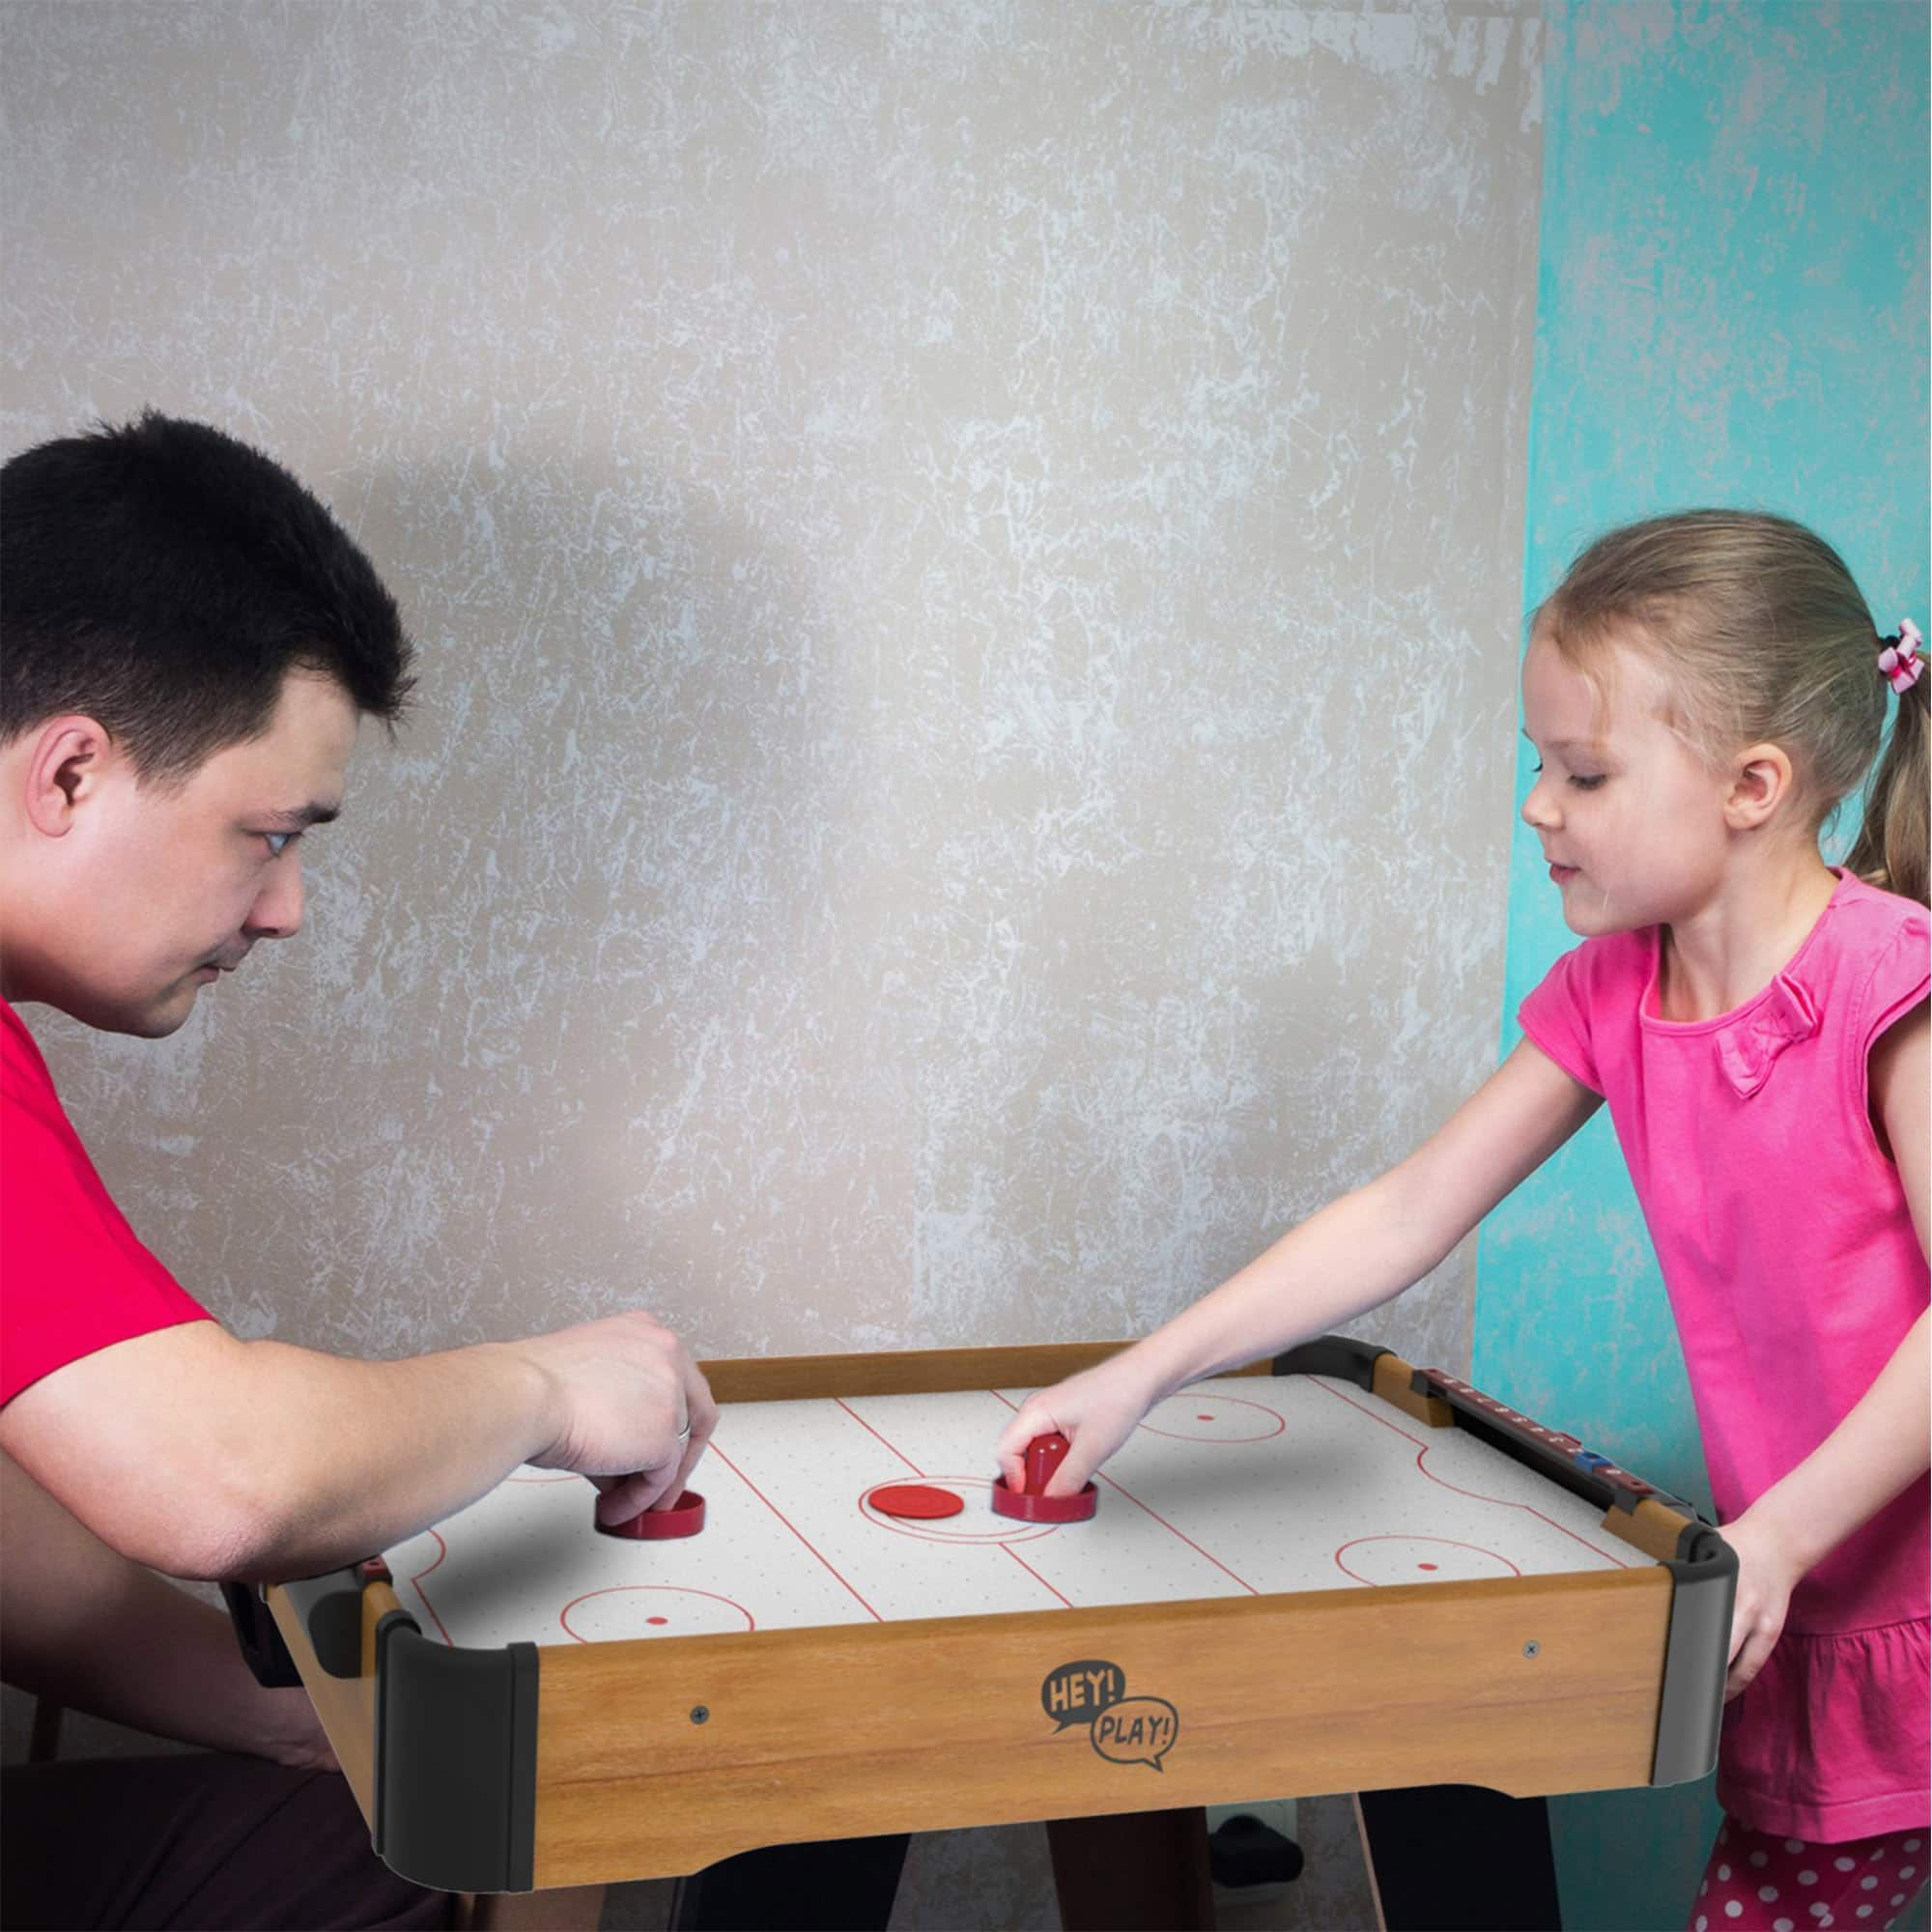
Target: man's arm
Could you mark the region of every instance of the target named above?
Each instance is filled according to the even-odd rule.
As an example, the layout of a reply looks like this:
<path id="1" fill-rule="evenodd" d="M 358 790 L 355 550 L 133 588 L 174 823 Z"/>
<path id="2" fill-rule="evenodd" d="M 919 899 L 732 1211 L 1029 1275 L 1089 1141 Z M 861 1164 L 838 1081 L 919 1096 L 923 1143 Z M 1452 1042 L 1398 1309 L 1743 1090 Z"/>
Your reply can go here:
<path id="1" fill-rule="evenodd" d="M 358 1362 L 271 1342 L 241 1342 L 208 1321 L 144 1334 L 71 1362 L 26 1388 L 0 1411 L 0 1448 L 114 1551 L 175 1577 L 275 1579 L 317 1573 L 380 1550 L 466 1505 L 525 1461 L 604 1476 L 649 1469 L 654 1479 L 602 1505 L 616 1520 L 680 1487 L 716 1422 L 705 1382 L 674 1336 L 643 1314 L 627 1314 L 511 1344 L 485 1345 L 395 1362 Z"/>
<path id="2" fill-rule="evenodd" d="M 0 1455 L 0 1523 L 4 1523 L 8 1559 L 0 1569 L 0 1659 L 6 1681 L 67 1705 L 156 1735 L 306 1767 L 333 1762 L 307 1695 L 300 1689 L 268 1690 L 258 1685 L 244 1663 L 227 1616 L 106 1547 L 11 1460 Z"/>

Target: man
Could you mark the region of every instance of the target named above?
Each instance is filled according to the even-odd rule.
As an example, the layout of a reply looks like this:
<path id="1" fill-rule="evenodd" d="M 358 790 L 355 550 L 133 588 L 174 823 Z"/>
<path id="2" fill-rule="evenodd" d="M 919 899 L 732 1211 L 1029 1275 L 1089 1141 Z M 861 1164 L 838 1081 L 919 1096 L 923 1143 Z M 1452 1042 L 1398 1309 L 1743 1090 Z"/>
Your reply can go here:
<path id="1" fill-rule="evenodd" d="M 3 1918 L 6 1925 L 422 1925 L 446 1923 L 450 1901 L 399 1881 L 378 1862 L 303 1692 L 257 1687 L 220 1613 L 153 1576 L 271 1578 L 313 1574 L 380 1549 L 464 1506 L 523 1462 L 611 1479 L 597 1511 L 612 1524 L 678 1495 L 717 1419 L 704 1379 L 674 1335 L 635 1312 L 531 1338 L 385 1364 L 229 1335 L 137 1240 L 98 1179 L 14 1005 L 41 1002 L 102 1030 L 161 1038 L 185 1023 L 203 988 L 240 971 L 254 947 L 300 928 L 302 840 L 340 811 L 359 719 L 396 720 L 410 692 L 411 644 L 371 563 L 302 487 L 266 457 L 207 427 L 149 413 L 130 425 L 25 451 L 0 470 L 0 1406 L 5 1547 L 0 1580 L 6 1681 L 149 1731 L 216 1747 L 217 1756 L 21 1767 L 6 1773 Z M 408 1456 L 395 1455 L 396 1417 L 410 1417 Z"/>

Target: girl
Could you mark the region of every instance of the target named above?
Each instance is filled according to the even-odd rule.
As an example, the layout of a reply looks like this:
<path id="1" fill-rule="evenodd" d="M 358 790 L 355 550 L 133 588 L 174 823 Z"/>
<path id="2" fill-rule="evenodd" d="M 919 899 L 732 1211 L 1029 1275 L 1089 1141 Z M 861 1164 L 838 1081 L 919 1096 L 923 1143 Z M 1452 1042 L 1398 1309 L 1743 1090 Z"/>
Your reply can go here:
<path id="1" fill-rule="evenodd" d="M 1649 1226 L 1682 1341 L 1719 1517 L 1740 1561 L 1727 1700 L 1717 1788 L 1727 1814 L 1690 1917 L 1695 1930 L 1887 1925 L 1922 1883 L 1928 1805 L 1928 1017 L 1927 812 L 1931 685 L 1914 625 L 1881 639 L 1842 560 L 1808 529 L 1766 515 L 1702 510 L 1616 529 L 1586 551 L 1534 618 L 1521 678 L 1526 733 L 1543 761 L 1523 808 L 1581 945 L 1561 958 L 1520 1011 L 1525 1039 L 1436 1135 L 1387 1174 L 1326 1208 L 1134 1349 L 1027 1400 L 998 1443 L 1006 1478 L 1017 1488 L 1026 1442 L 1056 1429 L 1072 1440 L 1048 1492 L 1072 1493 L 1116 1450 L 1152 1404 L 1185 1384 L 1344 1325 L 1423 1277 L 1605 1100 Z M 1888 705 L 1897 714 L 1849 864 L 1826 867 L 1819 831 L 1878 755 Z"/>

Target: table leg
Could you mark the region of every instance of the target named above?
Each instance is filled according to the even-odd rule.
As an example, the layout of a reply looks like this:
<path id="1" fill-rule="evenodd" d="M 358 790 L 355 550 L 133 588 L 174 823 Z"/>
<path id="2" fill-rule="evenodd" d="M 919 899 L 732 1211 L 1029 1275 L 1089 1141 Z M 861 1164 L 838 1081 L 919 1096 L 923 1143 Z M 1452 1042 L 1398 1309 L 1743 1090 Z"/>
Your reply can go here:
<path id="1" fill-rule="evenodd" d="M 606 1889 L 602 1885 L 516 1893 L 459 1894 L 458 1924 L 467 1932 L 597 1932 Z"/>
<path id="2" fill-rule="evenodd" d="M 64 1707 L 42 1694 L 35 1699 L 27 1759 L 31 1763 L 52 1762 L 58 1755 Z"/>
<path id="3" fill-rule="evenodd" d="M 1543 1798 L 1519 1800 L 1477 1786 L 1445 1785 L 1358 1794 L 1356 1806 L 1382 1932 L 1560 1932 L 1561 1923 L 1547 1803 Z"/>
<path id="4" fill-rule="evenodd" d="M 1210 1932 L 1214 1924 L 1205 1810 L 1200 1807 L 1052 1820 L 1046 1826 L 1064 1932 Z"/>
<path id="5" fill-rule="evenodd" d="M 794 1932 L 883 1932 L 890 1922 L 909 1843 L 909 1834 L 894 1834 L 773 1846 L 733 1856 L 678 1882 L 672 1899 L 668 1932 L 767 1932 L 778 1926 Z"/>

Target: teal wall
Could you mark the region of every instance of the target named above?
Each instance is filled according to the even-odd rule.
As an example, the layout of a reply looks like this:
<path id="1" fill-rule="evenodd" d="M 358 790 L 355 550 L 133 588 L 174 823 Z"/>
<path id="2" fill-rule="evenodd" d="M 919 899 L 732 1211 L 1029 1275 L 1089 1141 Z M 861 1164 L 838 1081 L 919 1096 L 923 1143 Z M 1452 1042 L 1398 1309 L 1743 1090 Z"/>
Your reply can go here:
<path id="1" fill-rule="evenodd" d="M 1708 501 L 1777 509 L 1813 525 L 1840 549 L 1888 629 L 1904 613 L 1927 627 L 1927 9 L 1914 0 L 1773 0 L 1723 9 L 1683 0 L 1554 0 L 1547 16 L 1544 189 L 1524 575 L 1526 609 L 1546 594 L 1588 536 L 1638 515 Z M 1608 1122 L 1602 1117 L 1489 1219 L 1480 1237 L 1473 1378 L 1527 1412 L 1550 1417 L 1661 1483 L 1710 1503 L 1681 1356 L 1646 1234 Z M 1709 1785 L 1561 1800 L 1553 1804 L 1565 1924 L 1573 1932 L 1632 1932 L 1683 1925 L 1718 1814 Z M 1533 838 L 1519 823 L 1512 859 L 1503 1047 L 1515 1044 L 1517 1006 L 1572 940 Z M 1530 785 L 1527 755 L 1519 769 L 1519 801 Z"/>

